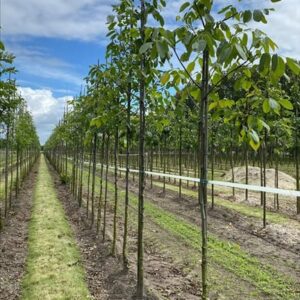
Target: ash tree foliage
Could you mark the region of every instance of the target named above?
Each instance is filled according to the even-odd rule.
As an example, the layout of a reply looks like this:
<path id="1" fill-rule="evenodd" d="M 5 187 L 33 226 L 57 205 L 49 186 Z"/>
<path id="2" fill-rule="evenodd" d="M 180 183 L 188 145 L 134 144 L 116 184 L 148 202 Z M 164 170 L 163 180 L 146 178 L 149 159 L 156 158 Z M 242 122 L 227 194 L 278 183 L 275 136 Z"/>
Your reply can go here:
<path id="1" fill-rule="evenodd" d="M 183 163 L 189 172 L 191 165 L 195 166 L 193 175 L 199 177 L 198 198 L 201 213 L 202 263 L 202 299 L 208 299 L 208 278 L 207 197 L 208 164 L 217 162 L 217 154 L 222 155 L 243 148 L 247 167 L 249 158 L 257 159 L 257 152 L 272 154 L 273 144 L 278 152 L 283 139 L 287 132 L 296 153 L 300 146 L 297 136 L 299 104 L 296 96 L 300 86 L 293 84 L 300 72 L 299 64 L 292 58 L 279 56 L 277 46 L 263 31 L 254 28 L 257 23 L 267 24 L 268 15 L 274 11 L 273 4 L 279 0 L 266 1 L 267 8 L 250 10 L 245 0 L 236 8 L 231 1 L 221 9 L 218 1 L 206 0 L 189 1 L 182 4 L 172 30 L 167 28 L 162 12 L 169 7 L 164 0 L 142 1 L 123 0 L 113 7 L 113 13 L 107 20 L 109 41 L 104 62 L 93 65 L 86 79 L 86 90 L 70 103 L 71 109 L 67 111 L 46 144 L 47 155 L 66 181 L 70 181 L 72 192 L 79 205 L 83 205 L 83 173 L 87 172 L 88 189 L 85 201 L 87 215 L 93 227 L 96 220 L 97 232 L 105 239 L 107 227 L 107 196 L 108 164 L 113 165 L 113 233 L 111 254 L 115 255 L 117 238 L 123 233 L 122 252 L 124 267 L 128 268 L 128 222 L 130 167 L 139 169 L 137 254 L 137 299 L 144 299 L 144 193 L 146 181 L 145 170 L 152 170 L 160 167 L 165 173 L 170 164 L 168 152 L 173 153 L 171 149 L 177 149 L 174 165 L 178 165 L 179 175 L 183 174 Z M 125 197 L 121 200 L 118 184 L 118 169 L 121 164 L 125 169 Z M 100 197 L 95 198 L 97 163 L 100 162 Z M 123 232 L 118 232 L 117 218 L 124 220 Z M 266 219 L 266 197 L 261 197 L 264 210 L 264 226 Z M 118 215 L 120 200 L 124 205 L 124 215 Z M 179 192 L 180 198 L 182 183 L 180 179 Z M 234 157 L 229 155 L 233 167 Z M 298 184 L 299 189 L 299 169 L 298 165 Z"/>
<path id="2" fill-rule="evenodd" d="M 39 150 L 39 141 L 33 121 L 32 117 L 27 109 L 25 100 L 17 94 L 16 82 L 12 77 L 17 72 L 13 64 L 14 60 L 14 56 L 6 51 L 4 45 L 0 40 L 0 165 L 1 169 L 0 178 L 0 231 L 2 228 L 9 211 L 12 207 L 12 203 L 13 197 L 18 197 L 19 190 L 22 182 L 30 170 L 38 156 Z"/>

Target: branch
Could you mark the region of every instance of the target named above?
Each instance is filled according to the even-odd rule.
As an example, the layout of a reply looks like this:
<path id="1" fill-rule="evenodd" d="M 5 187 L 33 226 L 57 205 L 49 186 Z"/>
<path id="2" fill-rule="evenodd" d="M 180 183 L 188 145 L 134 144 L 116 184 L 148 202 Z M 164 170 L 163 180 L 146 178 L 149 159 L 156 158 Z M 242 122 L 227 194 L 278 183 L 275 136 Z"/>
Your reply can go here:
<path id="1" fill-rule="evenodd" d="M 190 73 L 188 72 L 185 66 L 182 62 L 176 50 L 175 45 L 173 48 L 175 55 L 177 58 L 182 67 L 192 82 L 200 89 L 201 89 L 201 85 L 196 82 L 192 77 Z"/>
<path id="2" fill-rule="evenodd" d="M 241 64 L 235 68 L 233 69 L 222 77 L 208 92 L 206 96 L 207 96 L 217 88 L 219 91 L 219 87 L 223 81 L 227 78 L 228 78 L 229 75 L 243 67 L 248 65 L 250 62 L 251 61 L 247 60 L 245 61 Z"/>

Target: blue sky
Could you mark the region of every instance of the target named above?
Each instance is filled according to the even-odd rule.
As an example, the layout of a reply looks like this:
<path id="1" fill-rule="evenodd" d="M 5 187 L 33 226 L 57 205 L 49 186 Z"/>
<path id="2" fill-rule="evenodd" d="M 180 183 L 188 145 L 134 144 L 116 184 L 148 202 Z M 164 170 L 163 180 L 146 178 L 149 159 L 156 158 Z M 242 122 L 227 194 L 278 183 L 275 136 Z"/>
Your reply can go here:
<path id="1" fill-rule="evenodd" d="M 105 50 L 106 18 L 111 12 L 111 5 L 117 0 L 6 0 L 2 0 L 2 37 L 8 50 L 16 55 L 15 65 L 19 71 L 17 77 L 20 91 L 28 103 L 33 115 L 42 142 L 43 144 L 62 115 L 66 101 L 79 93 L 83 84 L 83 79 L 88 73 L 89 65 L 97 63 L 97 59 L 103 60 Z M 279 44 L 281 54 L 295 57 L 300 59 L 300 44 L 298 40 L 300 29 L 300 15 L 299 0 L 284 0 L 276 5 L 276 12 L 271 15 L 268 25 L 262 28 Z M 167 1 L 167 8 L 164 14 L 167 19 L 167 24 L 171 27 L 180 6 L 185 0 Z M 243 0 L 242 5 L 252 7 L 270 6 L 270 0 Z M 229 0 L 216 0 L 220 6 L 229 4 Z"/>

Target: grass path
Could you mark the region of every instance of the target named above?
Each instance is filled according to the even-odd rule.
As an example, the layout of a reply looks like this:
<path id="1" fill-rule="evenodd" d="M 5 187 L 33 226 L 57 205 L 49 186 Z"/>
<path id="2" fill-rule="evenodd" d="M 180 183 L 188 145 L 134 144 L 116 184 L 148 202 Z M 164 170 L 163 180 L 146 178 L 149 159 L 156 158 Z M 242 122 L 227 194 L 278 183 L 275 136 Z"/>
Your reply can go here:
<path id="1" fill-rule="evenodd" d="M 45 300 L 50 299 L 90 299 L 89 293 L 85 279 L 85 274 L 80 261 L 80 255 L 78 250 L 69 224 L 65 216 L 63 208 L 57 197 L 51 177 L 44 157 L 42 155 L 40 163 L 38 176 L 34 194 L 34 203 L 31 220 L 29 226 L 29 247 L 26 265 L 26 273 L 22 282 L 22 300 L 41 299 Z"/>

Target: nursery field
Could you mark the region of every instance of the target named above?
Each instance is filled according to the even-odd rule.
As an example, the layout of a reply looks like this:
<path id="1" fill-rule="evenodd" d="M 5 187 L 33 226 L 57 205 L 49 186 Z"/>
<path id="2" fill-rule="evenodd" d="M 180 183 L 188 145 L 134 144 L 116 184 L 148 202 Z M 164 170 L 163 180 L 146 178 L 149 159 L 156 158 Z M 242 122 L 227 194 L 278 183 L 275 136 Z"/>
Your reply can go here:
<path id="1" fill-rule="evenodd" d="M 8 48 L 0 40 L 0 300 L 76 300 L 226 300 L 299 300 L 300 296 L 300 65 L 296 44 L 285 44 L 282 50 L 263 30 L 285 36 L 296 16 L 281 17 L 298 10 L 285 0 L 249 1 L 180 0 L 58 1 L 28 1 L 24 7 L 22 1 L 13 0 L 0 4 L 0 30 L 2 35 L 2 10 L 6 14 L 20 10 L 22 14 L 4 17 Z M 10 20 L 14 21 L 14 31 L 6 27 Z M 19 57 L 15 57 L 8 49 L 15 49 Z M 15 66 L 24 71 L 20 76 Z"/>

